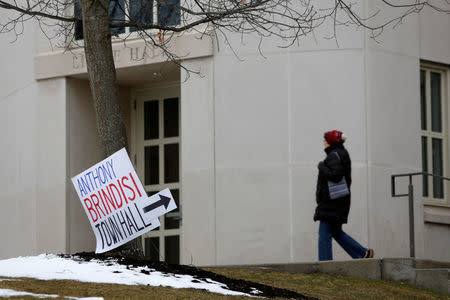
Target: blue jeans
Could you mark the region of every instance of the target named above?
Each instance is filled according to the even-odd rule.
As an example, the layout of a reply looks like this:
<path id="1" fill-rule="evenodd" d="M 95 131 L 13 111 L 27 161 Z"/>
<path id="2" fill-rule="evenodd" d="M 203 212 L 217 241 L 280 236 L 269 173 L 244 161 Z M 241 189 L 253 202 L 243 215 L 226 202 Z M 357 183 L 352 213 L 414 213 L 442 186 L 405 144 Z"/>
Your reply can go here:
<path id="1" fill-rule="evenodd" d="M 368 249 L 363 247 L 356 241 L 351 237 L 342 231 L 342 224 L 336 223 L 329 223 L 324 221 L 320 221 L 319 230 L 319 261 L 332 260 L 332 238 L 334 238 L 339 245 L 353 258 L 362 258 L 365 254 Z"/>

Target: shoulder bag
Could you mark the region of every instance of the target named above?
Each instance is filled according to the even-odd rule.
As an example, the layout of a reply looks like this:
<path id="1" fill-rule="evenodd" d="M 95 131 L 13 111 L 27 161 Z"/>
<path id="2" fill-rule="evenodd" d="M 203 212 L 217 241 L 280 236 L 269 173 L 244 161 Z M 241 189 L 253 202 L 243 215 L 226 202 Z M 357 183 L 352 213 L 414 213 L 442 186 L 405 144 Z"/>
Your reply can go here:
<path id="1" fill-rule="evenodd" d="M 329 180 L 328 179 L 328 184 L 330 199 L 337 199 L 346 196 L 350 194 L 346 181 L 345 177 L 344 175 L 340 181 L 336 183 Z M 336 152 L 331 152 L 333 153 L 337 156 L 340 161 L 341 161 L 339 154 Z"/>

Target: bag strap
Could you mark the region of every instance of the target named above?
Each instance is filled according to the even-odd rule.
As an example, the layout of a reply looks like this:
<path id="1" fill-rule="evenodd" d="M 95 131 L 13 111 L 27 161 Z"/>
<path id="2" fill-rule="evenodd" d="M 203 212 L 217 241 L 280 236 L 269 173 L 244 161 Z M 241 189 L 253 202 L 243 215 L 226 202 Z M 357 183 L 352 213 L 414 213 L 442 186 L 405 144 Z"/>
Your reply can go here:
<path id="1" fill-rule="evenodd" d="M 336 151 L 331 152 L 334 153 L 338 158 L 341 163 L 342 163 L 342 161 L 339 155 Z M 344 180 L 345 179 L 345 175 L 343 175 Z"/>

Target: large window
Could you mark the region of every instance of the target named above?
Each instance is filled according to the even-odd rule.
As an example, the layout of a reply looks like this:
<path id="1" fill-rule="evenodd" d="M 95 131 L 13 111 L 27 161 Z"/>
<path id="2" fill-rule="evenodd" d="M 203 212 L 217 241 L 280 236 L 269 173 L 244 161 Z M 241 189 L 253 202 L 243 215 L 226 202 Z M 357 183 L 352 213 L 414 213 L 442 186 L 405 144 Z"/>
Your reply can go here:
<path id="1" fill-rule="evenodd" d="M 449 167 L 449 153 L 448 107 L 447 74 L 448 69 L 427 65 L 423 65 L 420 71 L 420 97 L 421 119 L 421 126 L 422 134 L 421 138 L 422 156 L 422 167 L 424 172 L 430 173 L 442 176 L 448 177 Z M 441 179 L 428 176 L 423 176 L 423 196 L 427 203 L 448 205 L 449 203 L 447 182 Z"/>
<path id="2" fill-rule="evenodd" d="M 180 0 L 167 0 L 163 1 L 143 0 L 112 0 L 108 9 L 108 13 L 112 20 L 117 23 L 130 20 L 140 24 L 158 24 L 166 26 L 174 26 L 179 25 L 181 21 L 180 7 Z M 110 30 L 112 34 L 117 34 L 133 32 L 140 29 L 136 27 L 132 27 L 128 28 L 111 28 Z M 82 22 L 80 21 L 75 24 L 75 39 L 78 40 L 83 39 L 83 31 Z M 74 7 L 74 16 L 82 16 L 80 0 L 76 0 Z"/>

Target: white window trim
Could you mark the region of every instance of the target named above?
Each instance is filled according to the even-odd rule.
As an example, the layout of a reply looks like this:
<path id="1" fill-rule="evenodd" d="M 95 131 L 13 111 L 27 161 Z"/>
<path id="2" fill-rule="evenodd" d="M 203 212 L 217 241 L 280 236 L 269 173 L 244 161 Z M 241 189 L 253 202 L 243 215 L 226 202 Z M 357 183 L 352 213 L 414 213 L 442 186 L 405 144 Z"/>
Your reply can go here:
<path id="1" fill-rule="evenodd" d="M 432 145 L 431 138 L 436 137 L 443 140 L 443 177 L 449 177 L 450 173 L 450 169 L 449 165 L 450 161 L 449 153 L 450 147 L 450 119 L 450 107 L 449 103 L 450 99 L 450 90 L 449 69 L 450 68 L 430 63 L 421 63 L 420 70 L 426 70 L 426 90 L 427 130 L 421 130 L 421 136 L 427 136 L 428 168 L 428 172 L 433 174 L 432 165 Z M 431 131 L 431 91 L 430 86 L 431 82 L 429 76 L 430 72 L 436 72 L 441 74 L 442 82 L 441 88 L 442 102 L 442 133 L 435 133 Z M 429 190 L 428 197 L 423 197 L 423 201 L 425 205 L 430 206 L 446 207 L 450 208 L 450 182 L 444 180 L 444 199 L 437 199 L 432 197 L 433 194 L 432 177 L 428 175 L 428 182 Z"/>
<path id="2" fill-rule="evenodd" d="M 130 139 L 130 151 L 133 158 L 132 160 L 138 174 L 143 181 L 144 188 L 147 192 L 150 191 L 161 190 L 166 188 L 179 190 L 179 200 L 180 212 L 182 208 L 182 198 L 181 165 L 181 107 L 180 88 L 179 83 L 167 83 L 155 88 L 132 90 L 132 100 L 130 104 L 131 118 L 131 127 L 132 133 Z M 142 138 L 143 134 L 143 113 L 138 113 L 143 111 L 143 102 L 149 100 L 156 100 L 160 101 L 159 110 L 159 135 L 161 138 L 157 140 L 146 141 Z M 160 104 L 165 99 L 175 97 L 179 98 L 179 137 L 164 138 L 163 125 L 164 120 L 163 111 L 163 105 Z M 163 184 L 164 180 L 164 161 L 163 156 L 164 148 L 164 144 L 170 144 L 173 143 L 179 143 L 179 182 L 175 183 Z M 149 145 L 159 145 L 159 170 L 160 168 L 159 180 L 160 184 L 154 185 L 145 185 L 144 172 L 144 147 Z M 141 236 L 144 253 L 145 251 L 145 238 L 152 237 L 159 237 L 160 246 L 160 259 L 165 260 L 165 236 L 179 235 L 179 247 L 180 263 L 182 263 L 183 253 L 183 227 L 181 223 L 179 229 L 164 229 L 164 218 L 160 217 L 161 225 L 159 230 L 153 230 Z M 133 108 L 136 100 L 136 110 Z"/>

